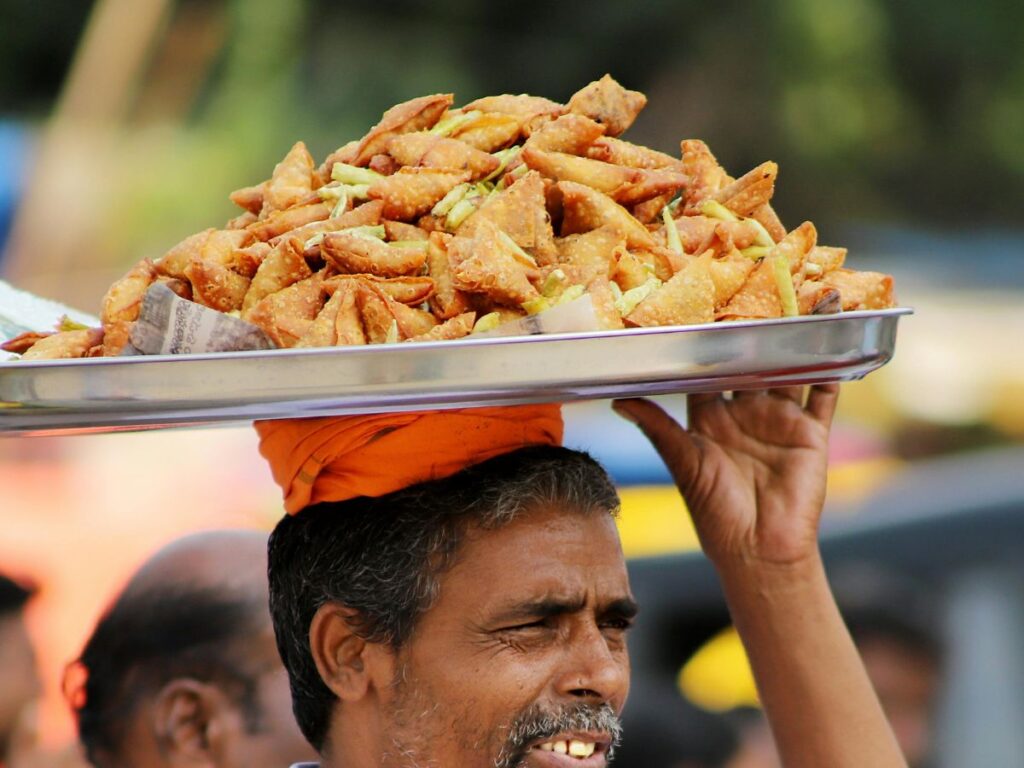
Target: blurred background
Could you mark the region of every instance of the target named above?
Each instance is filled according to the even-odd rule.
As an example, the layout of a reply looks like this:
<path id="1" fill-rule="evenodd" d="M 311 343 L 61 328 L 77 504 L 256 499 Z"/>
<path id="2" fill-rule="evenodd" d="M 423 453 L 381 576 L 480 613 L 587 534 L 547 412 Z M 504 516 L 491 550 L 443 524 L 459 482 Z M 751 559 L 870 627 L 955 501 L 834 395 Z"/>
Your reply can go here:
<path id="1" fill-rule="evenodd" d="M 157 257 L 183 236 L 234 216 L 227 192 L 263 180 L 296 139 L 304 139 L 317 158 L 365 132 L 388 106 L 416 95 L 453 90 L 457 104 L 490 93 L 529 92 L 560 100 L 607 71 L 650 102 L 626 138 L 675 154 L 681 138 L 702 137 L 734 176 L 769 158 L 781 164 L 774 205 L 788 227 L 812 219 L 826 244 L 848 246 L 851 266 L 894 273 L 900 302 L 917 310 L 901 324 L 897 356 L 887 368 L 845 388 L 835 442 L 825 537 L 830 566 L 849 597 L 850 614 L 874 616 L 865 637 L 877 640 L 877 614 L 923 641 L 902 648 L 924 662 L 916 689 L 893 684 L 891 712 L 907 714 L 909 737 L 937 768 L 1014 765 L 1024 750 L 1024 573 L 1017 552 L 1024 543 L 1024 221 L 1024 4 L 862 0 L 785 0 L 707 4 L 683 0 L 491 3 L 469 0 L 330 2 L 323 0 L 0 0 L 0 279 L 94 313 L 107 286 L 140 257 Z M 43 675 L 42 739 L 57 749 L 73 732 L 59 689 L 62 666 L 76 655 L 97 614 L 134 567 L 160 544 L 186 531 L 229 525 L 269 529 L 280 514 L 280 500 L 247 427 L 90 437 L 0 440 L 0 570 L 38 583 L 28 616 Z M 758 767 L 764 739 L 752 687 L 709 568 L 698 556 L 682 505 L 653 453 L 600 402 L 569 409 L 569 443 L 590 449 L 607 463 L 624 489 L 623 535 L 645 611 L 635 641 L 635 711 L 672 712 L 682 743 L 672 765 Z M 635 717 L 654 730 L 659 718 Z"/>

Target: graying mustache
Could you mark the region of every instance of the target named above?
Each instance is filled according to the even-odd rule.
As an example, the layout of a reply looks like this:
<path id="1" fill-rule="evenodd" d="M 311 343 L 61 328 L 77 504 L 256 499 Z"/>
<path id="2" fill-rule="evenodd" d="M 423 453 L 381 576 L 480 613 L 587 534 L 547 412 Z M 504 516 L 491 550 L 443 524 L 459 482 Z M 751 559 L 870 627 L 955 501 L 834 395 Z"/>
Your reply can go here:
<path id="1" fill-rule="evenodd" d="M 525 755 L 525 749 L 530 743 L 545 740 L 560 733 L 576 731 L 606 733 L 611 739 L 607 757 L 611 758 L 614 745 L 619 742 L 622 729 L 620 720 L 610 705 L 606 704 L 599 707 L 580 705 L 555 711 L 547 711 L 535 706 L 521 714 L 512 724 L 504 753 L 496 763 L 496 768 L 514 768 Z"/>

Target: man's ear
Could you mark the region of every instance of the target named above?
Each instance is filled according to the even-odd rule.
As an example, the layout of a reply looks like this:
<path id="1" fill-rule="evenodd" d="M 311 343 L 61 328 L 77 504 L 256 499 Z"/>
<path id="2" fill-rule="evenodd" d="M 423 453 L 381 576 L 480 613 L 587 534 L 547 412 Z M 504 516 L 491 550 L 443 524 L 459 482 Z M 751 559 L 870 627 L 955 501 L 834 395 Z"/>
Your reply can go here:
<path id="1" fill-rule="evenodd" d="M 357 611 L 335 603 L 326 603 L 318 609 L 311 622 L 309 636 L 311 652 L 321 678 L 330 690 L 342 701 L 358 701 L 365 697 L 374 685 L 391 679 L 390 653 L 382 653 L 383 649 L 378 644 L 366 642 L 354 629 Z"/>
<path id="2" fill-rule="evenodd" d="M 223 725 L 219 721 L 223 714 L 224 697 L 214 686 L 192 679 L 183 678 L 170 681 L 160 691 L 156 698 L 153 711 L 155 737 L 160 750 L 170 765 L 205 766 L 215 767 L 215 742 Z"/>

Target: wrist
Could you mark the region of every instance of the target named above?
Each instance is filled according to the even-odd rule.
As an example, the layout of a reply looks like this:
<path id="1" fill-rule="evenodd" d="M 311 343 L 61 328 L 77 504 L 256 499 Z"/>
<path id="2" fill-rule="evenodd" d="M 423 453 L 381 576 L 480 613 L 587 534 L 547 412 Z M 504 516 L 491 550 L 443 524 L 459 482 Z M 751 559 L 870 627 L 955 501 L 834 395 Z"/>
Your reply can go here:
<path id="1" fill-rule="evenodd" d="M 819 550 L 815 548 L 809 555 L 798 559 L 778 562 L 749 557 L 736 557 L 714 563 L 717 573 L 728 599 L 747 597 L 770 599 L 803 593 L 809 590 L 816 590 L 823 586 L 827 587 L 827 579 Z"/>

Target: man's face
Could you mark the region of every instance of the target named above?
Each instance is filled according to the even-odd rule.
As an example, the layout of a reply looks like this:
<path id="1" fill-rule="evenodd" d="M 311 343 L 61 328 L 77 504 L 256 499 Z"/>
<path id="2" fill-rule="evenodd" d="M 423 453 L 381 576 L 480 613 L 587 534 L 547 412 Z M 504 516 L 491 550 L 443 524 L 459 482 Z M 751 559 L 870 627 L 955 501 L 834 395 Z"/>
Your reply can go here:
<path id="1" fill-rule="evenodd" d="M 438 601 L 421 619 L 412 638 L 398 655 L 396 682 L 383 698 L 385 738 L 383 766 L 459 766 L 463 768 L 600 768 L 606 764 L 630 682 L 625 633 L 635 612 L 615 523 L 607 514 L 584 515 L 539 509 L 496 531 L 473 530 L 468 534 L 454 567 L 441 577 Z"/>
<path id="2" fill-rule="evenodd" d="M 40 694 L 40 684 L 36 668 L 35 656 L 22 615 L 20 611 L 0 616 L 0 691 L 0 759 L 4 756 L 8 746 L 7 742 L 25 707 Z"/>

